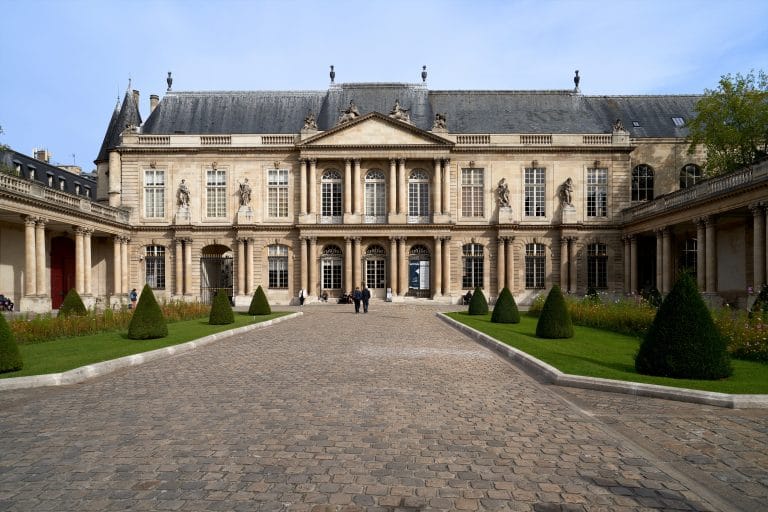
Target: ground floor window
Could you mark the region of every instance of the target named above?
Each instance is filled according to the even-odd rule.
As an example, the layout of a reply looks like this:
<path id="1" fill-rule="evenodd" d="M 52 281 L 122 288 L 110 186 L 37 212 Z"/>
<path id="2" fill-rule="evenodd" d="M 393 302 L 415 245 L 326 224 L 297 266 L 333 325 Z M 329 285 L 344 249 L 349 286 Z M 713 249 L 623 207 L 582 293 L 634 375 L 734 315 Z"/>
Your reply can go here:
<path id="1" fill-rule="evenodd" d="M 684 241 L 682 263 L 683 267 L 682 270 L 687 272 L 696 278 L 697 272 L 697 238 L 689 238 Z"/>
<path id="2" fill-rule="evenodd" d="M 409 256 L 409 295 L 420 297 L 429 297 L 430 291 L 430 254 L 427 248 L 422 245 L 416 245 L 411 250 Z"/>
<path id="3" fill-rule="evenodd" d="M 588 244 L 587 253 L 587 259 L 588 269 L 587 267 L 588 288 L 599 289 L 603 289 L 607 288 L 607 249 L 605 244 L 599 243 Z"/>
<path id="4" fill-rule="evenodd" d="M 335 244 L 324 248 L 322 253 L 321 264 L 321 288 L 324 290 L 340 290 L 342 281 L 342 252 Z"/>
<path id="5" fill-rule="evenodd" d="M 536 243 L 526 244 L 525 269 L 525 287 L 528 289 L 543 289 L 545 286 L 544 278 L 545 274 L 545 245 Z"/>
<path id="6" fill-rule="evenodd" d="M 380 246 L 376 245 L 370 247 L 366 250 L 365 261 L 365 285 L 369 288 L 386 288 L 385 261 L 385 250 Z"/>
<path id="7" fill-rule="evenodd" d="M 479 244 L 465 244 L 462 249 L 463 255 L 463 266 L 462 289 L 473 289 L 477 287 L 483 287 L 483 269 L 484 265 L 483 252 L 483 246 Z"/>
<path id="8" fill-rule="evenodd" d="M 288 286 L 288 247 L 280 245 L 273 245 L 268 247 L 268 287 L 274 289 L 286 289 Z"/>
<path id="9" fill-rule="evenodd" d="M 165 246 L 147 246 L 145 257 L 145 282 L 153 289 L 165 289 Z"/>

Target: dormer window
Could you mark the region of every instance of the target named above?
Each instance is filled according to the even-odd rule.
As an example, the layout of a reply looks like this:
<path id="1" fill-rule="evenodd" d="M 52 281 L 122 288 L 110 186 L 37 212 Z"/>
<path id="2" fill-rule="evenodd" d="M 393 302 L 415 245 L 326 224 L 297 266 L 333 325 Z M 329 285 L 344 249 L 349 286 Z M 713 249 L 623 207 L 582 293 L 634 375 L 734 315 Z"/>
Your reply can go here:
<path id="1" fill-rule="evenodd" d="M 76 195 L 80 195 L 81 193 L 81 188 L 80 184 L 75 184 L 75 193 Z"/>
<path id="2" fill-rule="evenodd" d="M 49 187 L 53 187 L 54 185 L 54 178 L 53 174 L 48 174 L 47 177 L 47 183 Z"/>
<path id="3" fill-rule="evenodd" d="M 63 191 L 65 190 L 66 184 L 66 180 L 63 178 L 59 178 L 59 189 Z"/>
<path id="4" fill-rule="evenodd" d="M 640 123 L 637 121 L 633 121 L 632 123 L 633 127 L 637 128 L 640 127 Z"/>
<path id="5" fill-rule="evenodd" d="M 680 117 L 672 117 L 672 120 L 676 128 L 677 127 L 684 127 L 685 123 L 685 122 L 684 118 Z"/>

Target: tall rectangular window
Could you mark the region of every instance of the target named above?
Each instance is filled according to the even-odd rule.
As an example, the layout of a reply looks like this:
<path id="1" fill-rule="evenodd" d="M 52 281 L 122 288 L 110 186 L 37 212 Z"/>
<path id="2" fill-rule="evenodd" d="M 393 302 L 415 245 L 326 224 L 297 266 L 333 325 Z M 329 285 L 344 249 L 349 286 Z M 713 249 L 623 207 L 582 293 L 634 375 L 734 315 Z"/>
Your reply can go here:
<path id="1" fill-rule="evenodd" d="M 545 168 L 525 168 L 524 173 L 524 196 L 525 200 L 524 211 L 525 216 L 530 217 L 545 217 Z"/>
<path id="2" fill-rule="evenodd" d="M 270 169 L 268 172 L 268 215 L 271 217 L 288 217 L 288 169 Z"/>
<path id="3" fill-rule="evenodd" d="M 288 287 L 288 247 L 279 245 L 272 245 L 268 247 L 268 287 L 274 289 L 284 289 Z"/>
<path id="4" fill-rule="evenodd" d="M 162 170 L 150 169 L 152 170 L 145 170 L 144 177 L 144 193 L 145 217 L 152 218 L 160 218 L 165 216 L 164 208 L 165 202 L 165 172 Z"/>
<path id="5" fill-rule="evenodd" d="M 484 170 L 477 168 L 467 168 L 462 170 L 462 187 L 461 191 L 462 197 L 462 217 L 484 217 Z"/>
<path id="6" fill-rule="evenodd" d="M 607 288 L 607 245 L 600 243 L 588 244 L 587 257 L 587 263 L 588 265 L 587 272 L 588 288 L 603 289 Z"/>
<path id="7" fill-rule="evenodd" d="M 325 258 L 321 260 L 322 280 L 322 289 L 341 289 L 342 263 L 340 259 L 334 258 Z"/>
<path id="8" fill-rule="evenodd" d="M 145 258 L 145 282 L 153 289 L 165 289 L 165 246 L 147 246 Z"/>
<path id="9" fill-rule="evenodd" d="M 467 289 L 473 289 L 477 287 L 483 287 L 483 271 L 484 265 L 483 246 L 479 244 L 467 244 L 462 247 L 463 265 L 462 288 Z"/>
<path id="10" fill-rule="evenodd" d="M 529 289 L 543 289 L 545 286 L 544 280 L 545 272 L 545 246 L 542 244 L 533 243 L 526 244 L 525 253 L 525 286 Z"/>
<path id="11" fill-rule="evenodd" d="M 601 169 L 593 168 L 587 170 L 587 217 L 607 217 L 607 169 Z"/>
<path id="12" fill-rule="evenodd" d="M 222 170 L 211 169 L 207 171 L 207 217 L 225 217 L 227 212 L 226 201 L 227 203 L 227 186 L 226 171 Z"/>

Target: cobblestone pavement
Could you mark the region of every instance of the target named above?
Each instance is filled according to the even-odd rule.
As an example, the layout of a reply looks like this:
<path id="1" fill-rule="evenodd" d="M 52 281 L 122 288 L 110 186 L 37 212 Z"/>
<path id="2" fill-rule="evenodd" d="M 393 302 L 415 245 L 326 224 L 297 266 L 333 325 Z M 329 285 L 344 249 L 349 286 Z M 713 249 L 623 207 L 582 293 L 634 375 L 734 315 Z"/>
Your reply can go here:
<path id="1" fill-rule="evenodd" d="M 763 411 L 735 411 L 543 385 L 435 318 L 436 308 L 373 303 L 370 314 L 354 314 L 351 306 L 307 306 L 303 317 L 74 386 L 0 392 L 0 510 L 28 511 L 189 510 L 534 510 L 759 510 L 765 503 L 768 420 Z"/>

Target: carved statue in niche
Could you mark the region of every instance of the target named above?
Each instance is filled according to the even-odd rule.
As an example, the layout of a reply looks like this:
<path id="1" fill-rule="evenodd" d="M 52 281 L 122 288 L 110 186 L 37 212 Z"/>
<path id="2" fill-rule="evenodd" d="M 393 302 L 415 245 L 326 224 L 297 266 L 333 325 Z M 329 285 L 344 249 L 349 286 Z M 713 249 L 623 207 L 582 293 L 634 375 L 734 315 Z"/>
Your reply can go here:
<path id="1" fill-rule="evenodd" d="M 561 202 L 563 206 L 573 206 L 573 191 L 574 191 L 572 179 L 569 176 L 561 186 L 560 196 Z"/>
<path id="2" fill-rule="evenodd" d="M 505 178 L 502 178 L 499 183 L 496 191 L 500 207 L 510 207 L 510 194 L 509 187 L 507 183 Z"/>
<path id="3" fill-rule="evenodd" d="M 310 110 L 304 121 L 303 130 L 318 130 L 317 125 L 316 118 L 313 112 Z"/>
<path id="4" fill-rule="evenodd" d="M 346 109 L 341 112 L 338 122 L 339 124 L 353 120 L 361 115 L 353 100 L 350 100 L 350 104 Z"/>
<path id="5" fill-rule="evenodd" d="M 406 122 L 410 122 L 409 109 L 403 109 L 400 104 L 398 99 L 396 99 L 394 106 L 389 115 L 392 118 Z"/>
<path id="6" fill-rule="evenodd" d="M 190 192 L 189 188 L 184 179 L 182 179 L 177 190 L 177 202 L 178 206 L 187 208 L 189 206 L 190 198 Z"/>
<path id="7" fill-rule="evenodd" d="M 252 191 L 247 178 L 245 178 L 244 182 L 240 183 L 239 187 L 240 201 L 240 206 L 247 206 L 250 204 Z"/>
<path id="8" fill-rule="evenodd" d="M 436 113 L 432 128 L 434 130 L 447 130 L 447 123 L 446 114 Z"/>
<path id="9" fill-rule="evenodd" d="M 613 123 L 612 128 L 613 132 L 622 132 L 626 131 L 622 122 L 621 119 L 615 119 L 617 120 Z"/>

